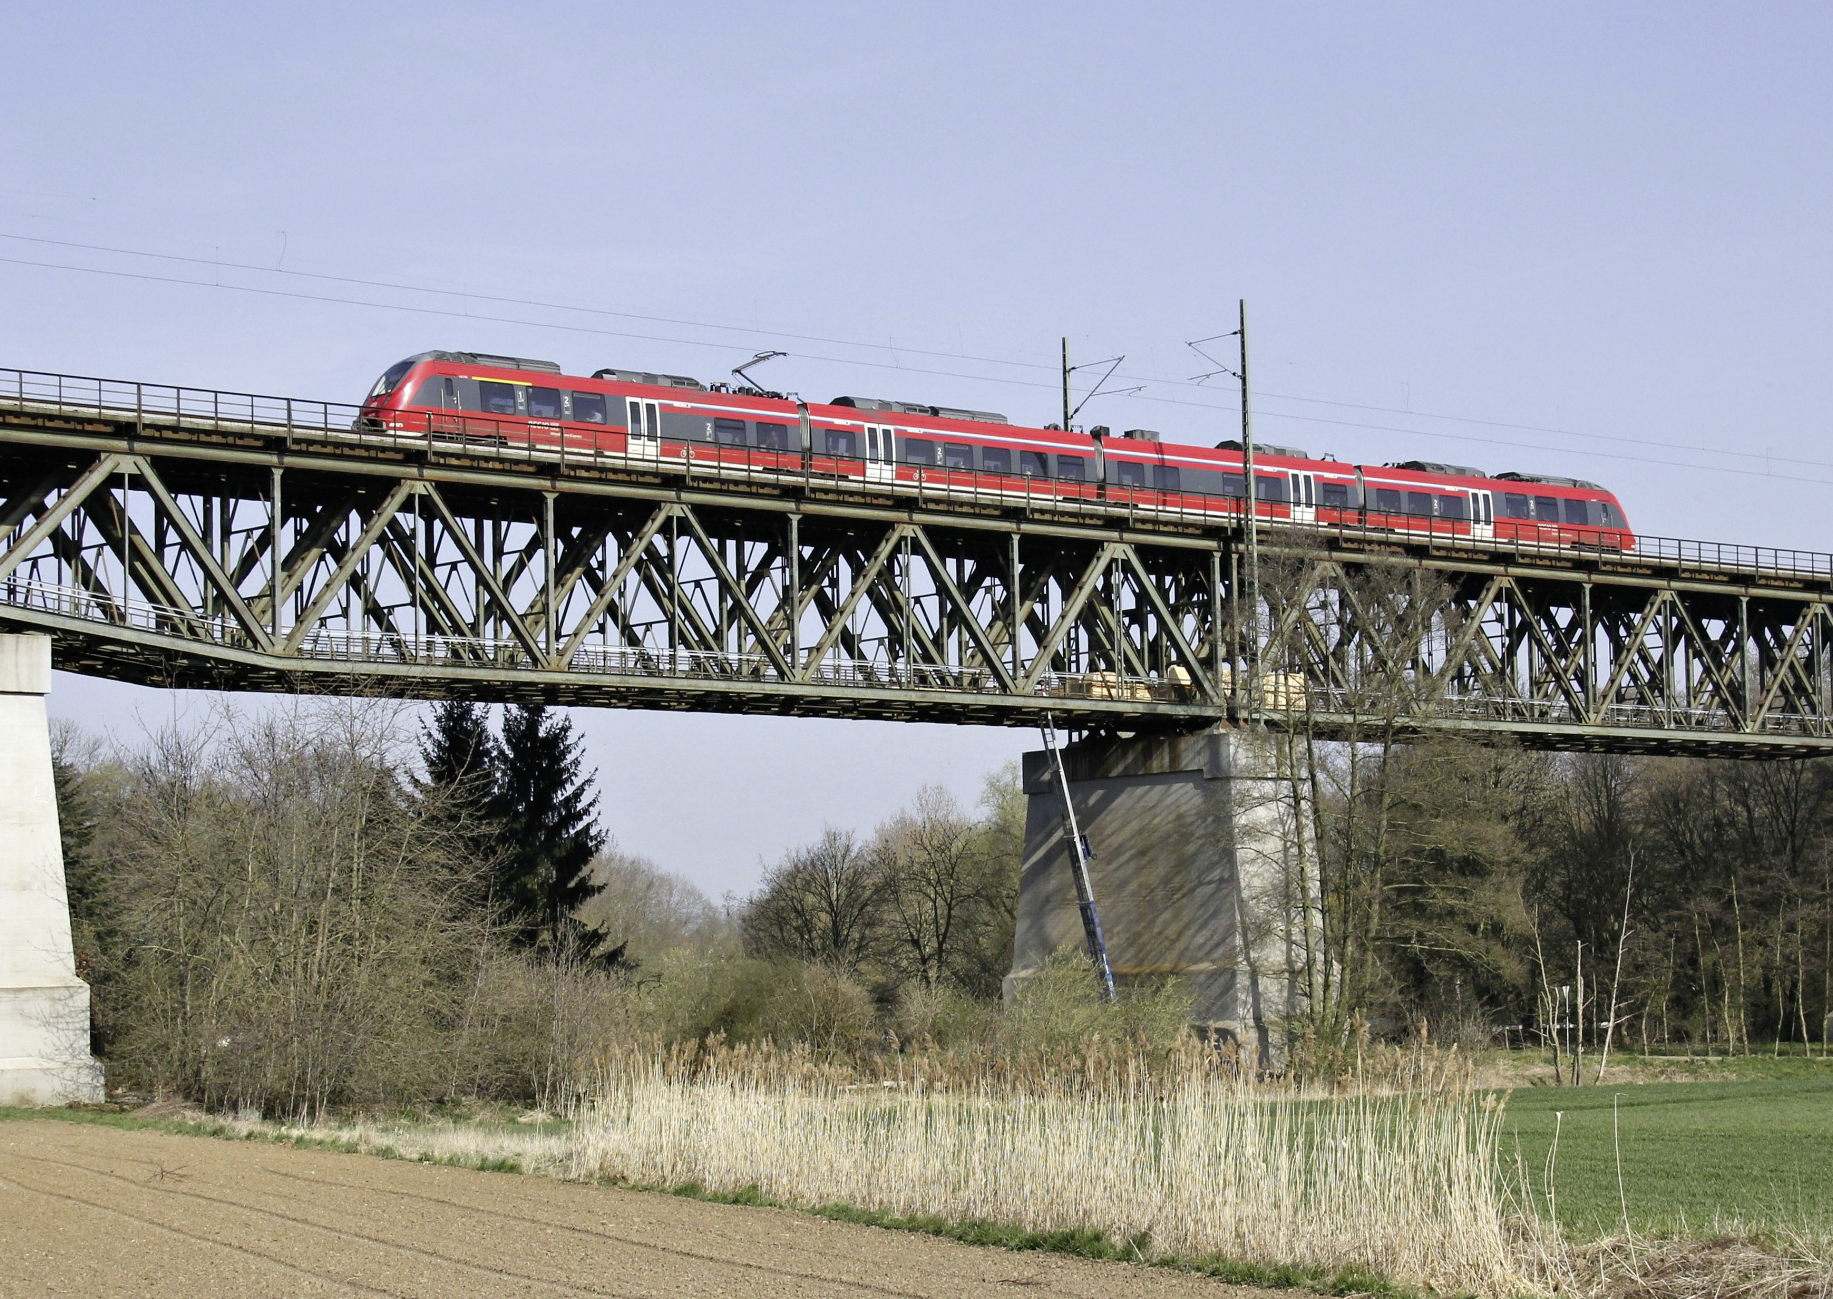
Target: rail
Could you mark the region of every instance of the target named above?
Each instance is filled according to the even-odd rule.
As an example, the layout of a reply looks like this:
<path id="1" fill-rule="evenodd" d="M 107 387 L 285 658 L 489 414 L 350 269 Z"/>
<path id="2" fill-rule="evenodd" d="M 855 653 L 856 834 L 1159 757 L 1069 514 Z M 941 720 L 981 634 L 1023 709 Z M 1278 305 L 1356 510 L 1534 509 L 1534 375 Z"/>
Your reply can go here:
<path id="1" fill-rule="evenodd" d="M 914 497 L 922 504 L 1032 505 L 1146 526 L 1197 526 L 1242 519 L 1246 503 L 1239 497 L 996 474 L 945 467 L 918 467 L 914 479 L 874 480 L 866 461 L 820 454 L 813 465 L 770 463 L 770 457 L 796 455 L 664 438 L 651 456 L 609 450 L 565 435 L 561 424 L 434 412 L 389 412 L 390 426 L 360 428 L 360 405 L 0 368 L 0 410 L 132 420 L 138 432 L 169 427 L 187 431 L 322 439 L 405 450 L 492 457 L 511 462 L 540 462 L 561 469 L 665 470 L 725 482 L 826 486 Z M 1539 558 L 1615 558 L 1710 572 L 1833 580 L 1833 553 L 1637 534 L 1631 551 L 1610 531 L 1562 526 L 1555 536 L 1480 536 L 1464 521 L 1407 515 L 1403 526 L 1295 518 L 1274 512 L 1290 507 L 1262 502 L 1261 527 L 1353 545 L 1399 541 Z"/>

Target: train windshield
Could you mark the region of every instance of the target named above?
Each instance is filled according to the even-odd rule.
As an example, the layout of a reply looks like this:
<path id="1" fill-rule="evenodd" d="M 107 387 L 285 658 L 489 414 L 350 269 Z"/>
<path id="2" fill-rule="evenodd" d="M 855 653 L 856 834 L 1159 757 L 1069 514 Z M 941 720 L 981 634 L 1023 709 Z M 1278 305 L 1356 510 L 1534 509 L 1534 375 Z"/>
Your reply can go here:
<path id="1" fill-rule="evenodd" d="M 401 361 L 388 368 L 377 381 L 369 395 L 369 401 L 388 395 L 394 390 L 412 367 L 415 362 L 411 359 Z"/>

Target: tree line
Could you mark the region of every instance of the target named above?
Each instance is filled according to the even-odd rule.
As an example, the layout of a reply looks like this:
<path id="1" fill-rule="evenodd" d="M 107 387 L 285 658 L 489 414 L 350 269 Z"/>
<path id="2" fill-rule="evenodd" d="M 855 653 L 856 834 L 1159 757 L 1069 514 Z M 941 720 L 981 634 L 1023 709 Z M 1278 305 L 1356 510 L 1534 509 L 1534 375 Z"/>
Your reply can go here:
<path id="1" fill-rule="evenodd" d="M 1295 760 L 1307 745 L 1301 729 L 1279 742 L 1316 795 L 1309 820 L 1319 925 L 1293 927 L 1293 977 L 1309 985 L 1310 1008 L 1290 1033 L 1347 1044 L 1360 1032 L 1423 1032 L 1439 1040 L 1541 1046 L 1570 1074 L 1578 1065 L 1570 1053 L 1624 1048 L 1723 1052 L 1827 1046 L 1833 1000 L 1833 769 L 1819 761 L 1749 761 L 1545 753 L 1440 739 L 1310 747 L 1308 763 Z"/>
<path id="2" fill-rule="evenodd" d="M 540 706 L 509 708 L 498 737 L 475 705 L 442 704 L 417 738 L 396 705 L 300 705 L 248 718 L 230 713 L 152 734 L 139 749 L 109 752 L 64 733 L 53 756 L 78 969 L 93 987 L 94 1046 L 118 1083 L 210 1103 L 295 1113 L 333 1103 L 465 1095 L 533 1096 L 552 1089 L 568 1071 L 610 989 L 593 971 L 615 969 L 623 954 L 577 914 L 600 890 L 590 871 L 605 841 L 569 721 Z"/>
<path id="3" fill-rule="evenodd" d="M 165 730 L 113 751 L 65 735 L 55 762 L 79 971 L 94 987 L 96 1046 L 117 1084 L 272 1112 L 475 1097 L 557 1104 L 608 1043 L 776 1040 L 846 1057 L 931 1045 L 975 1052 L 1117 1030 L 1173 1034 L 1181 1016 L 1176 985 L 1139 989 L 1109 1023 L 1071 952 L 1061 976 L 1034 981 L 1055 1009 L 1002 1004 L 1024 846 L 1025 800 L 1011 768 L 993 774 L 972 809 L 933 787 L 867 833 L 833 826 L 767 864 L 750 896 L 713 901 L 680 877 L 620 850 L 599 823 L 594 783 L 566 717 L 538 708 L 440 705 L 416 726 L 397 705 L 321 703 Z M 1551 754 L 1403 736 L 1376 708 L 1357 743 L 1322 742 L 1299 719 L 1268 739 L 1303 833 L 1269 916 L 1302 997 L 1297 1014 L 1267 1027 L 1305 1067 L 1322 1068 L 1371 1037 L 1530 1045 L 1572 1072 L 1576 1050 L 1826 1050 L 1833 995 L 1833 774 L 1823 762 L 1739 762 Z"/>
<path id="4" fill-rule="evenodd" d="M 559 1104 L 599 1051 L 617 1042 L 725 1039 L 815 1043 L 828 1052 L 857 1053 L 933 1028 L 939 1003 L 992 1006 L 1008 963 L 1023 811 L 1009 773 L 990 782 L 984 808 L 970 814 L 933 788 L 866 838 L 834 828 L 767 867 L 753 897 L 714 903 L 685 880 L 619 849 L 599 823 L 595 785 L 566 716 L 535 705 L 493 711 L 464 701 L 439 704 L 415 727 L 401 705 L 316 702 L 162 729 L 134 748 L 110 748 L 62 733 L 54 760 L 78 969 L 93 988 L 94 1045 L 114 1084 L 223 1107 L 295 1114 L 335 1105 L 480 1098 Z"/>

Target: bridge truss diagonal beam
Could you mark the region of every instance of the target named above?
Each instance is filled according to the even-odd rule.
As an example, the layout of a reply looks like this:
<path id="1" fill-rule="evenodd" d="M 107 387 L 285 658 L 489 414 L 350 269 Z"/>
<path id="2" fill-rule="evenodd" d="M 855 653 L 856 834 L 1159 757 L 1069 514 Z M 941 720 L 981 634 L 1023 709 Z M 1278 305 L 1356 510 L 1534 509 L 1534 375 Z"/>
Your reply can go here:
<path id="1" fill-rule="evenodd" d="M 1703 547 L 1677 556 L 1535 551 L 1282 525 L 1262 528 L 1258 617 L 1245 617 L 1238 523 L 1147 518 L 1135 508 L 978 500 L 923 486 L 765 480 L 705 463 L 560 465 L 460 450 L 372 448 L 347 432 L 156 416 L 49 410 L 0 396 L 0 624 L 51 631 L 63 666 L 141 681 L 254 689 L 542 699 L 598 705 L 1029 725 L 1047 711 L 1076 729 L 1186 730 L 1234 720 L 1354 739 L 1373 727 L 1500 736 L 1549 747 L 1756 754 L 1833 753 L 1833 571 L 1716 562 Z M 1258 697 L 1248 697 L 1244 627 L 1259 627 Z"/>

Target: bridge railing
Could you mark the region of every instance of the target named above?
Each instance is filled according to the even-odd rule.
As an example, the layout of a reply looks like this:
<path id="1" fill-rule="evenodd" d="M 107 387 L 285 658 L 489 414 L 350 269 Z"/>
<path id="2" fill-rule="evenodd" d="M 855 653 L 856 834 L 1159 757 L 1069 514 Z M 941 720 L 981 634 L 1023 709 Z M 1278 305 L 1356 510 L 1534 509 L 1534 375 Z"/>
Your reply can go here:
<path id="1" fill-rule="evenodd" d="M 124 599 L 111 592 L 101 592 L 14 576 L 0 584 L 0 600 L 8 606 L 62 617 L 211 643 L 225 648 L 252 649 L 257 645 L 228 613 L 205 616 L 193 610 L 136 599 Z"/>
<path id="2" fill-rule="evenodd" d="M 351 434 L 360 408 L 348 404 L 111 379 L 0 369 L 0 402 L 22 409 L 48 409 L 64 414 L 92 413 L 112 418 L 131 416 L 137 420 L 228 432 L 232 431 Z"/>
<path id="3" fill-rule="evenodd" d="M 1245 519 L 1243 497 L 997 474 L 951 467 L 917 467 L 912 479 L 869 479 L 865 460 L 822 454 L 805 463 L 798 454 L 664 438 L 650 459 L 562 433 L 564 426 L 466 413 L 426 411 L 388 412 L 386 424 L 363 418 L 360 405 L 0 368 L 0 408 L 98 416 L 200 431 L 318 438 L 401 449 L 551 464 L 556 468 L 664 469 L 711 481 L 848 488 L 917 498 L 917 503 L 1037 506 L 1134 526 L 1200 526 Z M 1285 503 L 1262 502 L 1257 514 L 1266 533 L 1335 541 L 1347 547 L 1397 540 L 1531 557 L 1619 556 L 1701 571 L 1755 573 L 1833 580 L 1833 553 L 1636 534 L 1629 550 L 1615 530 L 1550 525 L 1537 536 L 1478 536 L 1469 521 L 1408 515 L 1400 526 L 1295 518 Z"/>
<path id="4" fill-rule="evenodd" d="M 261 645 L 227 613 L 205 616 L 193 610 L 14 575 L 0 585 L 0 602 L 10 608 L 238 650 L 260 652 Z M 514 637 L 485 637 L 314 627 L 288 652 L 299 659 L 373 667 L 542 669 L 547 666 Z M 571 673 L 622 677 L 790 684 L 767 655 L 643 646 L 604 646 L 587 643 L 577 648 L 560 669 Z M 831 657 L 808 667 L 798 684 L 856 689 L 928 690 L 983 695 L 1003 693 L 998 676 L 988 669 L 963 665 L 909 664 Z M 1186 704 L 1199 702 L 1186 680 L 1095 672 L 1044 674 L 1030 694 L 1051 699 Z"/>
<path id="5" fill-rule="evenodd" d="M 931 666 L 831 657 L 806 669 L 799 681 L 788 682 L 767 655 L 641 646 L 597 646 L 582 644 L 560 669 L 570 675 L 690 683 L 833 687 L 845 690 L 926 691 L 1010 699 L 991 670 L 963 665 Z M 1405 710 L 1390 719 L 1404 727 L 1427 719 L 1497 725 L 1532 725 L 1733 735 L 1759 729 L 1765 734 L 1833 738 L 1833 718 L 1768 709 L 1758 728 L 1735 707 L 1624 700 L 1602 707 L 1580 708 L 1567 701 L 1481 692 L 1435 693 L 1423 710 Z M 442 669 L 540 669 L 547 667 L 517 638 L 467 637 L 314 627 L 290 653 L 295 659 L 348 666 L 353 673 L 393 666 Z M 235 650 L 259 652 L 261 647 L 233 618 L 14 576 L 0 586 L 0 599 L 14 609 Z M 1365 693 L 1278 676 L 1275 688 L 1265 688 L 1261 715 L 1278 726 L 1322 723 L 1334 733 L 1356 730 L 1360 716 L 1365 738 L 1391 718 L 1389 710 Z M 1067 704 L 1082 702 L 1200 706 L 1204 702 L 1186 677 L 1134 677 L 1106 671 L 1044 674 L 1028 697 Z"/>

